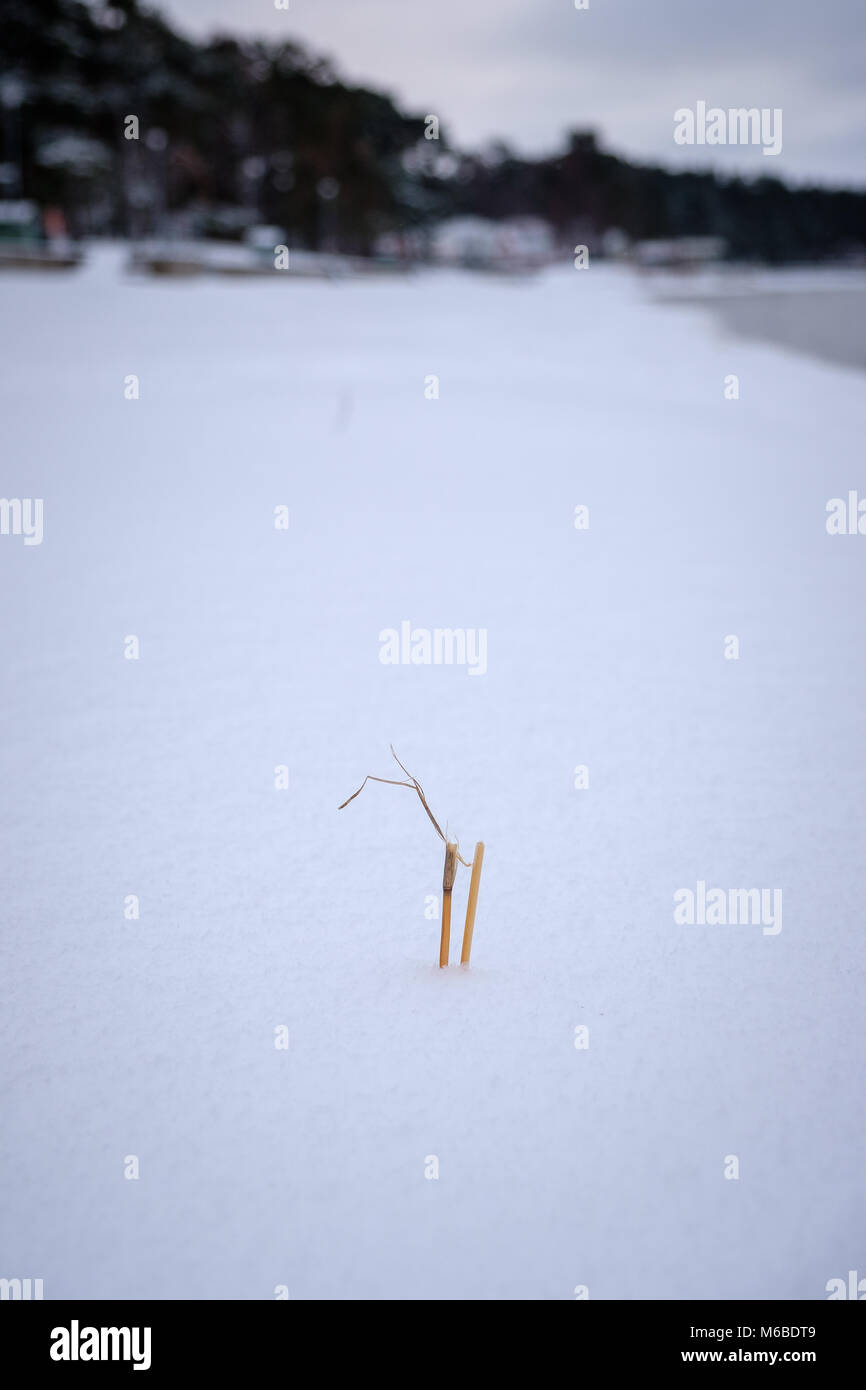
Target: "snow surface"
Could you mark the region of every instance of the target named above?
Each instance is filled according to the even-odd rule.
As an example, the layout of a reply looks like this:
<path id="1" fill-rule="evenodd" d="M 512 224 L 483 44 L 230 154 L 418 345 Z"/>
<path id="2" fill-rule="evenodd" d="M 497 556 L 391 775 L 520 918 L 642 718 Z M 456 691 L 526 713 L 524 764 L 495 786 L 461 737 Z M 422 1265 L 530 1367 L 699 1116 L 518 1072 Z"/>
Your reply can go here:
<path id="1" fill-rule="evenodd" d="M 582 1284 L 593 1298 L 825 1298 L 826 1280 L 866 1269 L 863 1169 L 864 537 L 827 536 L 825 502 L 866 484 L 862 376 L 726 337 L 702 309 L 650 305 L 627 269 L 594 267 L 518 281 L 450 272 L 352 282 L 149 281 L 124 275 L 119 250 L 101 251 L 80 273 L 4 275 L 3 496 L 45 498 L 44 544 L 2 535 L 4 1123 L 0 1275 L 44 1278 L 45 1297 L 273 1298 L 279 1284 L 295 1299 L 571 1299 Z M 439 923 L 425 919 L 425 899 L 440 891 L 443 849 L 413 793 L 375 784 L 338 814 L 366 773 L 392 776 L 391 741 L 465 851 L 487 842 L 471 971 L 436 969 Z M 702 879 L 712 886 L 783 888 L 783 929 L 675 925 L 672 894 Z M 488 671 L 379 663 L 379 632 L 407 619 L 415 626 L 488 629 Z M 456 885 L 451 959 L 458 959 L 468 872 Z M 274 530 L 273 507 L 290 506 L 289 532 Z M 140 895 L 140 921 L 124 919 L 125 895 Z M 590 530 L 574 530 L 576 504 L 590 506 Z M 726 635 L 739 635 L 740 661 L 723 659 Z M 740 375 L 740 400 L 723 399 L 729 372 Z M 140 661 L 123 659 L 128 634 L 141 638 Z M 140 400 L 123 399 L 128 373 L 140 376 Z M 589 766 L 590 789 L 574 790 L 575 765 Z M 724 1179 L 725 1156 L 739 1156 L 740 1180 Z M 427 374 L 440 376 L 440 399 L 424 399 Z M 274 789 L 277 764 L 289 766 L 290 790 Z M 139 1156 L 139 1181 L 124 1179 L 126 1156 Z M 589 1027 L 590 1049 L 575 1050 L 576 1026 Z M 277 1026 L 290 1028 L 289 1051 L 274 1047 Z"/>

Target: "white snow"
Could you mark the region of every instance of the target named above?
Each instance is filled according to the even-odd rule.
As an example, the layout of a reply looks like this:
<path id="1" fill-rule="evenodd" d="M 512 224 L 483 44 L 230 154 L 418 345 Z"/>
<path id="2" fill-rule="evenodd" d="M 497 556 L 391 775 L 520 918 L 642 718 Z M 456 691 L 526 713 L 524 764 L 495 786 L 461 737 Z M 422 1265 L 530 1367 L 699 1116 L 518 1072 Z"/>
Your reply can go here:
<path id="1" fill-rule="evenodd" d="M 4 1123 L 0 1276 L 43 1277 L 46 1297 L 272 1298 L 279 1284 L 295 1299 L 570 1299 L 585 1284 L 592 1298 L 824 1298 L 826 1281 L 866 1267 L 862 1147 L 863 963 L 864 537 L 826 534 L 826 500 L 866 486 L 862 376 L 726 337 L 702 309 L 650 305 L 628 270 L 596 266 L 521 281 L 447 272 L 352 282 L 148 281 L 123 275 L 121 252 L 101 250 L 79 274 L 4 274 L 3 497 L 44 499 L 44 543 L 2 535 Z M 487 842 L 471 970 L 437 970 L 439 923 L 425 919 L 425 897 L 440 893 L 443 850 L 414 793 L 375 784 L 337 813 L 367 773 L 392 776 L 391 742 L 469 858 L 476 838 Z M 783 889 L 784 929 L 675 925 L 673 893 L 696 884 Z M 416 627 L 487 629 L 487 667 L 381 665 L 378 633 L 407 619 Z M 456 885 L 451 960 L 458 960 L 468 871 Z M 726 374 L 740 376 L 740 400 L 724 399 Z M 589 790 L 573 789 L 575 765 L 589 766 Z M 140 920 L 124 919 L 126 895 L 140 896 Z M 291 508 L 288 533 L 272 525 L 278 504 Z M 590 507 L 590 530 L 573 529 L 579 503 Z M 739 1156 L 740 1180 L 724 1179 L 726 1155 Z M 123 398 L 128 374 L 140 377 L 140 400 Z M 739 636 L 740 660 L 724 660 L 727 635 Z M 273 788 L 278 764 L 289 766 L 289 791 Z M 142 656 L 124 660 L 124 638 L 135 634 Z M 574 1049 L 576 1026 L 590 1028 L 589 1050 Z M 140 1179 L 124 1179 L 126 1156 L 138 1156 Z"/>

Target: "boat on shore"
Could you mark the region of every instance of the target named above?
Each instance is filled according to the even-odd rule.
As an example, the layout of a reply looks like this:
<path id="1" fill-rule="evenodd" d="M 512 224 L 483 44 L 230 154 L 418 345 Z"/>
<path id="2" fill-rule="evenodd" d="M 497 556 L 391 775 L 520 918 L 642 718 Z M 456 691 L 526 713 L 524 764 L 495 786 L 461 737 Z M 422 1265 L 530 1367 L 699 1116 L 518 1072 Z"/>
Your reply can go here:
<path id="1" fill-rule="evenodd" d="M 211 275 L 239 278 L 277 277 L 290 280 L 300 278 L 337 279 L 374 275 L 407 273 L 408 265 L 388 258 L 376 258 L 291 248 L 284 244 L 280 228 L 255 228 L 255 236 L 240 242 L 222 242 L 203 239 L 176 239 L 139 242 L 132 248 L 128 265 L 133 272 L 172 277 Z"/>
<path id="2" fill-rule="evenodd" d="M 83 251 L 65 235 L 65 226 L 57 227 L 50 214 L 43 218 L 36 204 L 28 200 L 21 199 L 0 201 L 0 269 L 29 270 L 66 270 L 78 267 L 84 261 Z M 46 234 L 54 228 L 55 235 Z"/>

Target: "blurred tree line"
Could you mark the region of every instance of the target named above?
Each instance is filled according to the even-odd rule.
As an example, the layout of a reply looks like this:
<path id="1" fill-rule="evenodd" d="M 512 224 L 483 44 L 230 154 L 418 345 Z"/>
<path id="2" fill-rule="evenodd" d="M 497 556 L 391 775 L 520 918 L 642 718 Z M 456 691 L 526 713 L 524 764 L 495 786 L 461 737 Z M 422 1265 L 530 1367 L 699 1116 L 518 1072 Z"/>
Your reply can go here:
<path id="1" fill-rule="evenodd" d="M 866 193 L 817 187 L 791 188 L 777 178 L 722 177 L 708 172 L 671 172 L 659 167 L 636 165 L 599 149 L 592 131 L 571 133 L 564 155 L 526 162 L 501 145 L 487 161 L 472 160 L 460 194 L 465 209 L 497 218 L 532 212 L 550 222 L 565 240 L 584 231 L 591 235 L 615 226 L 633 239 L 709 236 L 725 238 L 731 257 L 776 263 L 835 257 L 866 257 Z"/>
<path id="2" fill-rule="evenodd" d="M 0 0 L 0 197 L 23 197 L 63 209 L 73 231 L 139 234 L 185 225 L 206 234 L 233 236 L 255 221 L 284 227 L 293 244 L 367 253 L 381 232 L 419 230 L 446 216 L 468 213 L 495 219 L 528 215 L 548 220 L 563 245 L 616 227 L 632 239 L 709 235 L 725 237 L 732 255 L 776 262 L 863 253 L 866 246 L 866 194 L 817 188 L 791 189 L 777 179 L 742 180 L 635 165 L 599 149 L 592 132 L 574 133 L 562 155 L 524 160 L 501 144 L 476 155 L 453 150 L 443 129 L 431 140 L 425 115 L 403 113 L 386 94 L 343 82 L 330 65 L 296 44 L 239 40 L 222 34 L 198 44 L 177 33 L 160 15 L 132 0 Z M 138 117 L 138 139 L 127 139 L 129 115 Z"/>

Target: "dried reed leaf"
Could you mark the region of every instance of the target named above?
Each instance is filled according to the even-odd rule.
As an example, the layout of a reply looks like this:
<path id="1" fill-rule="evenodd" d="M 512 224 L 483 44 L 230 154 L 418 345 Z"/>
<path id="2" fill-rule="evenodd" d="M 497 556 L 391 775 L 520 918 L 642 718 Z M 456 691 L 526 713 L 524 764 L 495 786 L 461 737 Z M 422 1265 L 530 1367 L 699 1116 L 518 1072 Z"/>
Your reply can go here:
<path id="1" fill-rule="evenodd" d="M 368 775 L 358 789 L 337 808 L 343 809 L 362 792 L 368 781 L 374 781 L 389 785 L 402 786 L 416 791 L 423 807 L 441 840 L 447 844 L 448 842 L 446 837 L 432 812 L 420 783 L 405 767 L 397 756 L 392 745 L 389 750 L 400 768 L 410 780 L 405 782 L 397 780 Z M 471 863 L 462 858 L 458 849 L 457 858 L 466 867 L 471 867 Z"/>

